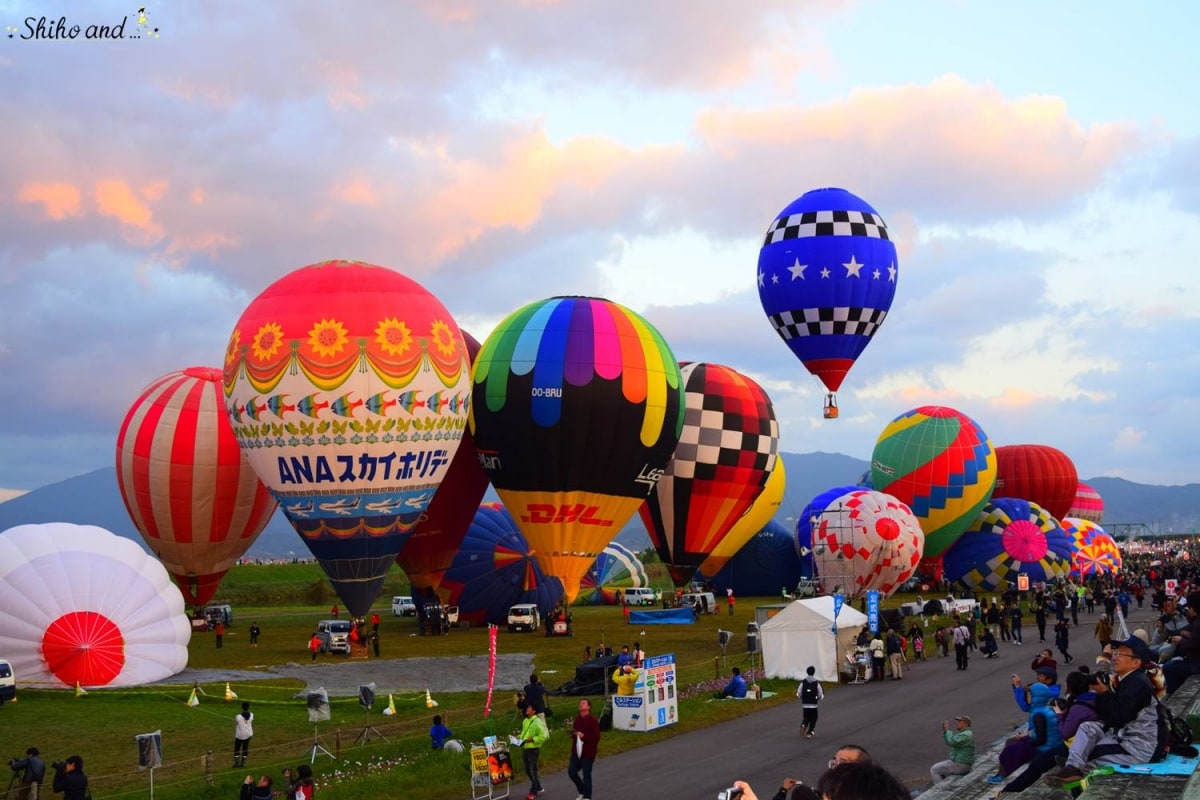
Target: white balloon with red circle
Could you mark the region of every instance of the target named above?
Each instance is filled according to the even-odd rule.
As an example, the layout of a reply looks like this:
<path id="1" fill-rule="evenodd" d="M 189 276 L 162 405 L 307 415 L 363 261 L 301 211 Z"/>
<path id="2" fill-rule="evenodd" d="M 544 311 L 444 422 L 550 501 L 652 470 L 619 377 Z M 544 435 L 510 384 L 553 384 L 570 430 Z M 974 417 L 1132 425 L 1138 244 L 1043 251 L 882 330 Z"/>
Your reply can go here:
<path id="1" fill-rule="evenodd" d="M 906 504 L 886 493 L 869 490 L 856 490 L 836 498 L 824 508 L 813 527 L 812 550 L 817 576 L 828 594 L 839 590 L 851 598 L 863 597 L 868 591 L 877 590 L 885 597 L 890 596 L 913 574 L 923 554 L 925 538 L 917 518 Z"/>
<path id="2" fill-rule="evenodd" d="M 186 668 L 191 629 L 182 597 L 163 565 L 134 542 L 98 527 L 63 523 L 14 526 L 0 534 L 0 654 L 10 661 L 22 685 L 49 687 L 134 686 L 169 678 Z"/>

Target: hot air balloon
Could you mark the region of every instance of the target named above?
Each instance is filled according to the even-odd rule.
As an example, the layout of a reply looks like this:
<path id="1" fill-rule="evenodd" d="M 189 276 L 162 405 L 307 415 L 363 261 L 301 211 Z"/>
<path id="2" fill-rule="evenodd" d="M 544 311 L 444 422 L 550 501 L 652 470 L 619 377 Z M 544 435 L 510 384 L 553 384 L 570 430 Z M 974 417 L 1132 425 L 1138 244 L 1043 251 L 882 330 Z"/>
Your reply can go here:
<path id="1" fill-rule="evenodd" d="M 736 596 L 778 596 L 784 587 L 790 591 L 796 587 L 801 577 L 800 561 L 796 554 L 791 533 L 788 529 L 772 519 L 736 553 L 732 559 L 713 577 L 712 582 L 718 593 L 732 587 Z"/>
<path id="2" fill-rule="evenodd" d="M 939 557 L 975 519 L 992 494 L 997 470 L 995 453 L 985 432 L 974 420 L 949 407 L 924 406 L 903 413 L 886 426 L 876 443 L 872 457 L 872 484 L 876 490 L 890 494 L 909 506 L 917 517 L 925 534 L 925 559 Z"/>
<path id="3" fill-rule="evenodd" d="M 395 560 L 405 572 L 417 595 L 428 598 L 434 594 L 445 572 L 450 566 L 469 527 L 475 519 L 477 509 L 488 487 L 488 478 L 482 467 L 471 434 L 466 432 L 435 495 Z M 475 360 L 480 344 L 464 330 L 464 337 L 470 359 Z"/>
<path id="4" fill-rule="evenodd" d="M 829 489 L 817 495 L 804 508 L 797 520 L 794 540 L 797 553 L 800 559 L 806 578 L 815 575 L 815 565 L 813 561 L 813 530 L 819 523 L 823 513 L 833 501 L 851 492 L 861 490 L 862 485 L 847 485 Z"/>
<path id="5" fill-rule="evenodd" d="M 580 591 L 576 599 L 576 604 L 607 605 L 618 604 L 618 593 L 628 588 L 641 587 L 649 587 L 650 583 L 645 569 L 636 553 L 614 540 L 604 548 L 594 565 L 582 579 Z"/>
<path id="6" fill-rule="evenodd" d="M 1082 575 L 1097 574 L 1116 574 L 1121 570 L 1122 558 L 1117 542 L 1101 527 L 1093 521 L 1074 517 L 1066 517 L 1061 520 L 1061 526 L 1070 537 L 1072 570 Z"/>
<path id="7" fill-rule="evenodd" d="M 898 276 L 896 249 L 881 216 L 867 202 L 841 188 L 826 188 L 809 191 L 784 208 L 769 227 L 758 260 L 757 283 L 762 306 L 777 333 L 811 373 L 819 378 L 827 389 L 825 417 L 837 417 L 836 393 L 847 373 L 882 324 L 893 302 Z"/>
<path id="8" fill-rule="evenodd" d="M 474 384 L 470 425 L 482 463 L 504 504 L 513 514 L 545 572 L 562 580 L 568 601 L 573 603 L 580 581 L 605 546 L 643 503 L 662 473 L 679 437 L 683 411 L 682 384 L 678 364 L 660 333 L 636 313 L 606 299 L 558 297 L 529 304 L 503 320 L 485 342 L 473 370 Z"/>
<path id="9" fill-rule="evenodd" d="M 279 501 L 287 517 L 327 573 L 339 597 L 354 616 L 364 616 L 381 589 L 384 577 L 445 476 L 462 438 L 470 402 L 468 358 L 465 343 L 453 318 L 440 302 L 417 283 L 387 268 L 357 262 L 329 261 L 300 268 L 272 284 L 250 303 L 235 327 L 227 347 L 223 380 L 228 414 L 239 443 L 257 473 Z"/>
<path id="10" fill-rule="evenodd" d="M 924 548 L 924 537 L 917 520 L 908 506 L 888 494 L 871 490 L 855 490 L 831 501 L 812 528 L 812 545 L 816 574 L 826 594 L 842 593 L 851 598 L 864 597 L 868 591 L 876 590 L 888 598 L 915 570 Z"/>
<path id="11" fill-rule="evenodd" d="M 1076 491 L 1075 496 L 1067 516 L 1087 520 L 1099 524 L 1103 521 L 1104 504 L 1101 495 L 1087 483 L 1079 482 Z"/>
<path id="12" fill-rule="evenodd" d="M 560 581 L 543 574 L 512 517 L 505 509 L 486 505 L 479 507 L 456 555 L 442 579 L 440 590 L 446 604 L 459 606 L 459 619 L 479 626 L 486 623 L 505 624 L 509 607 L 519 603 L 536 603 L 544 619 L 561 600 L 563 595 Z"/>
<path id="13" fill-rule="evenodd" d="M 995 449 L 997 464 L 996 482 L 992 498 L 1010 497 L 1029 500 L 1038 504 L 1056 518 L 1067 516 L 1079 484 L 1076 469 L 1070 457 L 1052 446 L 1025 444 L 999 446 Z"/>
<path id="14" fill-rule="evenodd" d="M 999 591 L 1016 587 L 1018 573 L 1027 573 L 1033 582 L 1048 582 L 1066 578 L 1071 568 L 1069 537 L 1049 512 L 1032 502 L 1014 498 L 998 498 L 987 504 L 968 529 L 942 557 L 946 579 L 977 591 Z"/>
<path id="15" fill-rule="evenodd" d="M 721 570 L 736 553 L 774 517 L 783 499 L 786 487 L 786 469 L 782 458 L 777 458 L 775 464 L 761 492 L 750 507 L 726 534 L 712 549 L 708 556 L 700 565 L 699 572 L 705 576 L 712 576 Z"/>
<path id="16" fill-rule="evenodd" d="M 689 362 L 680 366 L 685 388 L 684 424 L 679 442 L 665 472 L 638 511 L 655 547 L 677 586 L 686 585 L 701 564 L 744 513 L 752 506 L 775 466 L 778 453 L 778 427 L 771 402 L 758 384 L 726 366 Z"/>
<path id="17" fill-rule="evenodd" d="M 0 649 L 24 683 L 54 687 L 133 686 L 169 678 L 186 668 L 191 630 L 182 598 L 163 565 L 134 542 L 98 527 L 63 523 L 16 526 L 0 534 Z"/>
<path id="18" fill-rule="evenodd" d="M 222 578 L 253 543 L 276 509 L 276 504 L 240 450 L 224 408 L 219 369 L 192 367 L 162 376 L 144 389 L 126 414 L 118 434 L 116 448 L 116 475 L 124 504 L 143 539 L 173 575 L 187 603 L 199 607 L 213 599 Z"/>

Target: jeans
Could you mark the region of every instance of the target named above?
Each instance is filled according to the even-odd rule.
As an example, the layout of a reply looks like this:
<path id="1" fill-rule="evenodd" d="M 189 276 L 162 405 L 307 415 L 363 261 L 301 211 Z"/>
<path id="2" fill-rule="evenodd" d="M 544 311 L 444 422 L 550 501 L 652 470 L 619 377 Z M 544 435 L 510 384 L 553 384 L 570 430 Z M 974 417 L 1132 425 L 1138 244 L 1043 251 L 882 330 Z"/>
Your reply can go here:
<path id="1" fill-rule="evenodd" d="M 540 778 L 538 768 L 538 761 L 540 753 L 540 748 L 522 748 L 522 758 L 524 769 L 531 780 L 529 794 L 537 794 L 541 789 Z"/>
<path id="2" fill-rule="evenodd" d="M 592 771 L 594 763 L 594 758 L 583 758 L 577 755 L 574 747 L 572 747 L 568 769 L 568 776 L 574 784 L 581 795 L 590 799 L 592 792 Z"/>

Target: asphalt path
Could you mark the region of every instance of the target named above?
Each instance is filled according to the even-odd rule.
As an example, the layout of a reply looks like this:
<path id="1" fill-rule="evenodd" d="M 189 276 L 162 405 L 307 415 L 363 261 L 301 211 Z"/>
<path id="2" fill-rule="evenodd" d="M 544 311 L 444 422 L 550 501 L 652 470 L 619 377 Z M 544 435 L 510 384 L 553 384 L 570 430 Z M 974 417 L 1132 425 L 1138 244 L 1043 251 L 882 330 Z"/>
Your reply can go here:
<path id="1" fill-rule="evenodd" d="M 941 736 L 941 722 L 961 714 L 970 715 L 979 753 L 1011 732 L 1027 718 L 1012 699 L 1010 675 L 1015 672 L 1028 684 L 1034 677 L 1029 663 L 1040 649 L 1053 646 L 1052 619 L 1047 627 L 1047 642 L 1041 644 L 1035 624 L 1025 624 L 1023 646 L 1000 642 L 999 657 L 989 660 L 972 651 L 967 671 L 956 671 L 953 654 L 907 665 L 902 681 L 887 680 L 861 685 L 827 686 L 814 740 L 800 734 L 801 707 L 797 701 L 612 756 L 604 756 L 604 738 L 639 735 L 611 730 L 603 735 L 593 777 L 596 798 L 638 798 L 655 796 L 712 800 L 735 780 L 747 780 L 762 800 L 771 799 L 785 776 L 813 785 L 838 747 L 846 742 L 860 745 L 914 790 L 929 785 L 929 766 L 949 756 Z M 1080 613 L 1080 625 L 1072 628 L 1071 651 L 1076 661 L 1066 668 L 1056 650 L 1061 682 L 1066 672 L 1086 663 L 1091 667 L 1100 649 L 1093 633 L 1098 614 Z M 573 798 L 579 794 L 564 772 L 542 775 L 546 799 Z M 1153 630 L 1153 613 L 1148 604 L 1142 611 L 1132 606 L 1128 628 Z M 511 796 L 522 797 L 529 785 L 520 768 L 519 754 L 514 753 L 516 774 Z M 554 737 L 550 746 L 567 747 L 566 737 Z M 935 652 L 929 635 L 926 653 Z"/>

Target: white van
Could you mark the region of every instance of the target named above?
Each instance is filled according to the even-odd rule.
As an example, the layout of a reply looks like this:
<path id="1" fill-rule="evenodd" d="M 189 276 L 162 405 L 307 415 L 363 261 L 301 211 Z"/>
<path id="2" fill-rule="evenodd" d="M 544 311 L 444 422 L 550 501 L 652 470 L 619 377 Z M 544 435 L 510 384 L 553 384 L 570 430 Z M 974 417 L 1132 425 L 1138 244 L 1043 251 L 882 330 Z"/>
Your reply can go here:
<path id="1" fill-rule="evenodd" d="M 12 667 L 9 661 L 0 659 L 0 705 L 15 699 L 16 690 L 15 677 Z"/>
<path id="2" fill-rule="evenodd" d="M 646 587 L 631 587 L 623 590 L 623 604 L 629 606 L 650 606 L 654 605 L 658 602 L 659 598 L 657 593 L 654 589 Z"/>
<path id="3" fill-rule="evenodd" d="M 541 626 L 539 610 L 536 604 L 520 604 L 510 607 L 507 619 L 508 632 L 516 632 L 517 630 L 536 631 Z"/>
<path id="4" fill-rule="evenodd" d="M 411 596 L 393 596 L 391 605 L 393 616 L 416 616 L 417 612 L 416 606 Z"/>
<path id="5" fill-rule="evenodd" d="M 698 607 L 700 613 L 709 614 L 713 614 L 717 613 L 715 595 L 711 592 L 692 592 L 683 594 L 681 598 L 681 605 L 684 607 Z"/>
<path id="6" fill-rule="evenodd" d="M 350 654 L 350 643 L 349 636 L 352 625 L 349 620 L 324 620 L 317 623 L 317 635 L 321 642 L 321 652 Z"/>

